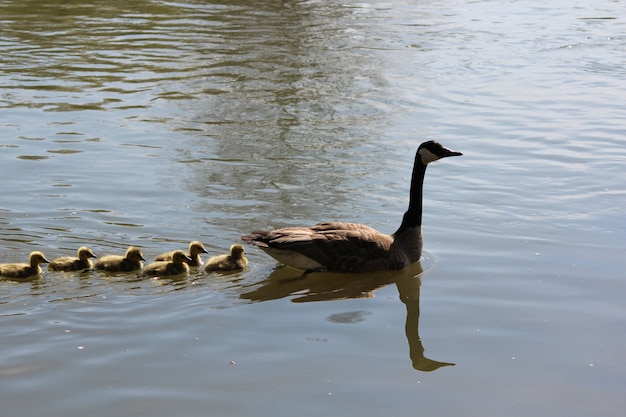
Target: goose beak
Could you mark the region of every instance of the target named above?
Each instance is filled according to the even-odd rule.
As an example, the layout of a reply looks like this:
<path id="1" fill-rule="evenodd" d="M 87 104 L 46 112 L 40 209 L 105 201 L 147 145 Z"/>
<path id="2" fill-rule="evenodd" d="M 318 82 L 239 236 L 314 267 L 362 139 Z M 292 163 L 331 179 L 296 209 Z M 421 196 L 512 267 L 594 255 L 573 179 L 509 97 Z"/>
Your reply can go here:
<path id="1" fill-rule="evenodd" d="M 451 149 L 444 148 L 444 151 L 442 155 L 441 156 L 442 158 L 447 157 L 456 156 L 460 156 L 464 155 L 460 152 L 449 150 Z"/>

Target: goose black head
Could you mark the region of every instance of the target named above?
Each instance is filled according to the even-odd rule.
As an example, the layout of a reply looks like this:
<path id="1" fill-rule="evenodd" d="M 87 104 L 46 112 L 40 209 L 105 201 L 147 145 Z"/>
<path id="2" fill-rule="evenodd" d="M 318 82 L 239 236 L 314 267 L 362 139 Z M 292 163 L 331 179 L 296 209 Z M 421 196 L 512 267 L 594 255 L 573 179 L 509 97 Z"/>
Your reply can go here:
<path id="1" fill-rule="evenodd" d="M 439 143 L 433 140 L 424 142 L 419 146 L 418 151 L 422 162 L 425 166 L 429 163 L 445 157 L 458 156 L 464 155 L 460 152 L 453 151 L 445 147 Z"/>

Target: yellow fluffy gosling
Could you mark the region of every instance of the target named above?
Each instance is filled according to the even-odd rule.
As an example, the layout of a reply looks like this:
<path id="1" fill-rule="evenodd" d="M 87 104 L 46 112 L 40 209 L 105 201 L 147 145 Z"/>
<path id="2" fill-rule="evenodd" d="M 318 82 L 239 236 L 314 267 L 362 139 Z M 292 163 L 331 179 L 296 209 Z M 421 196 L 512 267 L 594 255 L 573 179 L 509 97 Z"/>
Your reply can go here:
<path id="1" fill-rule="evenodd" d="M 142 269 L 143 266 L 142 261 L 146 261 L 145 260 L 141 251 L 138 247 L 130 246 L 124 256 L 116 255 L 107 255 L 94 262 L 94 269 L 99 270 L 104 270 L 110 272 L 128 272 Z"/>
<path id="2" fill-rule="evenodd" d="M 189 251 L 187 255 L 190 259 L 190 261 L 186 263 L 190 266 L 195 267 L 202 265 L 202 261 L 199 254 L 204 254 L 208 253 L 205 248 L 202 242 L 198 241 L 192 241 L 189 246 Z M 154 261 L 170 261 L 173 259 L 173 255 L 175 251 L 171 251 L 157 256 Z"/>
<path id="3" fill-rule="evenodd" d="M 144 268 L 143 275 L 148 276 L 157 277 L 174 276 L 172 275 L 188 274 L 189 270 L 188 262 L 192 260 L 181 250 L 173 251 L 171 261 L 156 261 L 148 265 Z"/>
<path id="4" fill-rule="evenodd" d="M 23 263 L 10 263 L 0 264 L 0 275 L 5 277 L 14 278 L 27 278 L 31 276 L 37 275 L 42 273 L 41 263 L 47 263 L 49 262 L 45 257 L 43 253 L 39 251 L 30 252 L 29 260 L 29 264 Z"/>
<path id="5" fill-rule="evenodd" d="M 244 256 L 245 252 L 243 245 L 235 244 L 230 247 L 230 253 L 211 257 L 207 262 L 204 270 L 208 272 L 217 271 L 229 271 L 242 270 L 248 266 L 248 259 Z"/>
<path id="6" fill-rule="evenodd" d="M 98 258 L 89 247 L 84 246 L 77 249 L 77 257 L 73 257 L 69 256 L 56 258 L 51 261 L 48 266 L 48 270 L 59 271 L 74 271 L 87 270 L 92 268 L 92 262 L 90 258 Z"/>

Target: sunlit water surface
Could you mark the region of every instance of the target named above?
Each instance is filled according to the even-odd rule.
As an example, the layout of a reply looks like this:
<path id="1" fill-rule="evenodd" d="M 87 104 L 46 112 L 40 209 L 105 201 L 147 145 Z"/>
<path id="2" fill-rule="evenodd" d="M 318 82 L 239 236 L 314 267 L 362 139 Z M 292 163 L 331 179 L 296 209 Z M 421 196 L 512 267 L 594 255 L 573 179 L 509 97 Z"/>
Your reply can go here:
<path id="1" fill-rule="evenodd" d="M 425 255 L 421 264 L 399 274 L 382 273 L 358 277 L 317 274 L 296 281 L 297 271 L 281 268 L 262 252 L 249 247 L 250 269 L 240 274 L 210 275 L 199 270 L 180 280 L 156 280 L 127 275 L 46 273 L 26 283 L 0 279 L 0 400 L 2 416 L 416 416 L 621 416 L 626 408 L 625 206 L 626 121 L 626 27 L 623 1 L 429 2 L 236 1 L 220 3 L 182 0 L 178 2 L 3 1 L 0 5 L 0 158 L 2 177 L 0 199 L 0 262 L 25 262 L 31 250 L 42 250 L 48 258 L 73 254 L 79 245 L 88 245 L 99 255 L 122 252 L 131 244 L 140 246 L 147 258 L 201 239 L 211 254 L 223 253 L 248 230 L 338 220 L 366 223 L 390 234 L 397 227 L 408 200 L 408 182 L 415 149 L 422 140 L 436 139 L 465 155 L 431 165 L 426 175 L 424 208 Z"/>

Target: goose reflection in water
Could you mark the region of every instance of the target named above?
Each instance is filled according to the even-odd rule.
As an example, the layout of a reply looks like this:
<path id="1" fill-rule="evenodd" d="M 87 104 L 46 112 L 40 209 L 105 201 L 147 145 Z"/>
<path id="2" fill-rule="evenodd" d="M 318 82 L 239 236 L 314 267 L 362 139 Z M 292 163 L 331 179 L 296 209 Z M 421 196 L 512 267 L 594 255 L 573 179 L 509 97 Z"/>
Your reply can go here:
<path id="1" fill-rule="evenodd" d="M 309 273 L 302 276 L 302 271 L 288 267 L 281 267 L 275 270 L 263 281 L 254 285 L 256 289 L 240 294 L 240 298 L 256 302 L 267 301 L 292 296 L 296 296 L 292 301 L 299 302 L 323 301 L 356 298 L 373 298 L 375 290 L 394 282 L 398 288 L 400 301 L 405 304 L 407 312 L 405 330 L 409 346 L 409 353 L 413 366 L 416 370 L 428 372 L 447 366 L 454 366 L 454 363 L 442 362 L 430 359 L 424 356 L 424 349 L 419 333 L 421 275 L 423 270 L 419 261 L 404 270 L 359 274 L 317 273 Z"/>

